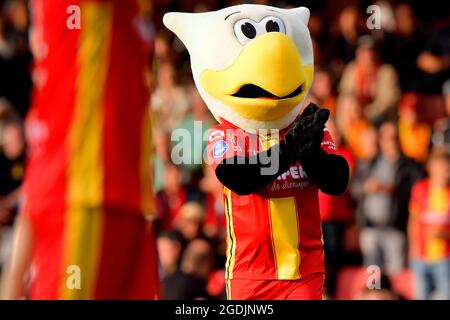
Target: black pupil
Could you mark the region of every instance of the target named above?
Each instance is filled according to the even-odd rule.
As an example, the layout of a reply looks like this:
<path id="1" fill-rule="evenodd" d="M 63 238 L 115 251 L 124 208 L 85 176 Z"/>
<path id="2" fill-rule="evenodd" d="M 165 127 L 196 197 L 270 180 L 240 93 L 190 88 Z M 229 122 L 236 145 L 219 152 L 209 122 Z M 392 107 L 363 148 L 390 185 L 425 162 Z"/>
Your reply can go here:
<path id="1" fill-rule="evenodd" d="M 256 30 L 254 26 L 250 23 L 246 22 L 241 27 L 241 29 L 243 33 L 246 37 L 250 39 L 254 39 L 256 36 Z"/>
<path id="2" fill-rule="evenodd" d="M 278 23 L 274 20 L 271 20 L 267 22 L 266 27 L 267 32 L 278 32 L 280 31 L 280 27 Z"/>

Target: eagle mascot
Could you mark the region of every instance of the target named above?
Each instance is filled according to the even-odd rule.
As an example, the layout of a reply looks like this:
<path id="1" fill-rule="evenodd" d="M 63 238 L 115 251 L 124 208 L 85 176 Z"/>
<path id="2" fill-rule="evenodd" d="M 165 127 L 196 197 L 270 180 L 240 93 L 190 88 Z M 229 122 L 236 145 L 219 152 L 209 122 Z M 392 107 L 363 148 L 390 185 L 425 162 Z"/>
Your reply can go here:
<path id="1" fill-rule="evenodd" d="M 340 195 L 347 189 L 350 170 L 345 159 L 335 154 L 335 145 L 325 125 L 330 112 L 311 103 L 305 109 L 303 103 L 313 81 L 313 48 L 308 28 L 309 10 L 305 7 L 286 9 L 260 5 L 239 5 L 212 12 L 198 13 L 169 13 L 164 16 L 164 24 L 180 38 L 190 53 L 193 77 L 198 90 L 211 112 L 219 123 L 210 133 L 207 150 L 208 158 L 224 188 L 224 197 L 227 222 L 227 243 L 226 286 L 228 299 L 322 299 L 324 275 L 324 253 L 317 191 L 332 195 Z"/>

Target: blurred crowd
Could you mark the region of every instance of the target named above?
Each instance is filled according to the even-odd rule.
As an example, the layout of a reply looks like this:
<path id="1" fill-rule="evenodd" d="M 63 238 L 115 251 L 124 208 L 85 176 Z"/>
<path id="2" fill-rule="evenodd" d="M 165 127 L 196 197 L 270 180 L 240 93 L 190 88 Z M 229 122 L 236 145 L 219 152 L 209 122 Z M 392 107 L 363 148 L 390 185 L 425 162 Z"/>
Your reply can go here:
<path id="1" fill-rule="evenodd" d="M 330 110 L 332 115 L 327 125 L 337 145 L 337 152 L 347 159 L 351 168 L 350 188 L 339 198 L 320 194 L 320 201 L 327 271 L 325 296 L 331 299 L 450 299 L 450 8 L 447 2 L 434 3 L 432 8 L 422 1 L 323 1 L 244 1 L 286 7 L 303 5 L 312 9 L 309 27 L 313 39 L 315 62 L 315 79 L 308 100 Z M 177 166 L 172 151 L 174 144 L 170 136 L 175 129 L 182 128 L 196 136 L 195 121 L 201 121 L 201 134 L 217 124 L 192 83 L 188 54 L 181 42 L 162 26 L 162 15 L 168 11 L 200 12 L 223 8 L 243 1 L 153 0 L 154 56 L 149 82 L 152 92 L 149 114 L 154 124 L 154 154 L 152 158 L 157 206 L 156 223 L 161 276 L 165 299 L 221 299 L 225 297 L 224 269 L 226 254 L 226 232 L 222 188 L 211 168 L 201 162 L 206 141 L 201 144 L 186 141 L 192 162 Z M 32 62 L 28 44 L 28 18 L 26 1 L 0 0 L 0 226 L 0 265 L 7 254 L 11 228 L 20 200 L 20 187 L 24 172 L 24 157 L 25 149 L 23 121 L 29 106 L 32 72 Z M 367 6 L 377 4 L 381 10 L 381 29 L 370 30 L 366 24 L 368 17 Z M 369 290 L 366 279 L 375 272 L 374 285 L 378 290 Z"/>

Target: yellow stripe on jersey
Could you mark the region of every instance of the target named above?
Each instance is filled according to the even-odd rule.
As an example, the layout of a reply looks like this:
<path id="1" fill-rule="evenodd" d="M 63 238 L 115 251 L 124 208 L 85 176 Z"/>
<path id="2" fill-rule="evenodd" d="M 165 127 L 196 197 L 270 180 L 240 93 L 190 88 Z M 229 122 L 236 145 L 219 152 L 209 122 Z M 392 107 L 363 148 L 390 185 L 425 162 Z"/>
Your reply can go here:
<path id="1" fill-rule="evenodd" d="M 301 277 L 299 273 L 300 255 L 298 248 L 299 240 L 299 233 L 297 219 L 297 210 L 295 197 L 288 197 L 284 198 L 269 198 L 269 203 L 271 218 L 272 237 L 275 261 L 276 265 L 277 279 L 298 279 Z M 262 149 L 266 150 L 279 142 L 279 136 L 266 135 L 258 135 Z"/>
<path id="2" fill-rule="evenodd" d="M 93 284 L 97 275 L 98 263 L 101 247 L 102 226 L 103 224 L 101 208 L 103 197 L 103 159 L 102 155 L 103 103 L 108 61 L 112 24 L 112 5 L 107 3 L 87 2 L 82 5 L 83 16 L 76 62 L 79 68 L 79 73 L 76 85 L 75 109 L 71 126 L 68 136 L 68 184 L 67 198 L 68 208 L 64 233 L 63 261 L 62 268 L 65 275 L 68 266 L 79 266 L 81 274 L 81 287 L 78 291 L 68 287 L 64 278 L 61 284 L 61 299 L 88 299 L 93 297 Z"/>
<path id="3" fill-rule="evenodd" d="M 235 264 L 236 252 L 236 239 L 233 222 L 232 211 L 231 192 L 228 188 L 224 187 L 225 199 L 225 208 L 227 228 L 227 251 L 226 274 L 226 279 L 233 279 L 233 272 Z"/>
<path id="4" fill-rule="evenodd" d="M 299 242 L 299 234 L 297 218 L 297 211 L 295 197 L 287 197 L 283 198 L 273 198 L 269 199 L 270 213 L 272 228 L 272 235 L 274 247 L 274 252 L 277 269 L 277 279 L 298 279 L 301 277 L 299 273 L 300 255 L 298 248 Z"/>
<path id="5" fill-rule="evenodd" d="M 153 163 L 151 155 L 152 151 L 152 131 L 151 118 L 149 114 L 145 114 L 144 119 L 141 147 L 142 151 L 141 153 L 140 166 L 141 200 L 141 209 L 144 214 L 150 217 L 154 215 L 156 210 L 153 195 L 153 175 L 152 173 Z"/>
<path id="6" fill-rule="evenodd" d="M 103 196 L 102 140 L 103 118 L 103 102 L 107 72 L 108 58 L 112 21 L 112 7 L 105 3 L 87 2 L 82 6 L 83 18 L 83 23 L 80 33 L 79 46 L 77 60 L 79 71 L 76 87 L 75 109 L 72 122 L 68 137 L 69 154 L 68 181 L 68 205 L 76 205 L 80 204 L 92 206 L 102 205 Z"/>
<path id="7" fill-rule="evenodd" d="M 226 298 L 227 300 L 231 300 L 231 280 L 227 280 L 229 279 L 225 280 L 226 282 Z"/>
<path id="8" fill-rule="evenodd" d="M 100 207 L 90 209 L 77 207 L 72 207 L 67 211 L 66 228 L 64 238 L 67 250 L 62 253 L 66 255 L 64 259 L 64 268 L 63 272 L 64 276 L 61 283 L 60 292 L 60 299 L 67 300 L 93 299 L 94 295 L 98 266 L 98 261 L 102 244 L 101 241 L 101 236 L 103 232 L 103 213 Z M 71 266 L 79 268 L 80 284 L 79 288 L 70 285 L 71 283 Z"/>
<path id="9" fill-rule="evenodd" d="M 430 189 L 429 194 L 429 207 L 431 211 L 435 214 L 439 214 L 446 215 L 449 209 L 449 205 L 448 192 L 446 189 L 438 190 L 440 189 Z M 426 244 L 425 255 L 427 260 L 432 261 L 436 261 L 443 258 L 445 254 L 446 244 L 446 239 L 430 239 Z"/>

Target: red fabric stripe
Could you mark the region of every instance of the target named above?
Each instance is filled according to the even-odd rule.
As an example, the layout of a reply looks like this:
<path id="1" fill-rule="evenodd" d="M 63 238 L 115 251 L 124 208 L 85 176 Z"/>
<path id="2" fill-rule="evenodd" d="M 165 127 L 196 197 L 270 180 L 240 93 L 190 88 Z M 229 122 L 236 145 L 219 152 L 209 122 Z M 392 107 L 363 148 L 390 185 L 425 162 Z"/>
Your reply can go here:
<path id="1" fill-rule="evenodd" d="M 141 205 L 140 172 L 141 149 L 143 117 L 147 116 L 148 92 L 144 80 L 144 74 L 146 63 L 142 40 L 138 36 L 135 25 L 138 9 L 135 2 L 125 1 L 114 1 L 115 6 L 114 13 L 111 44 L 109 62 L 109 68 L 105 98 L 104 129 L 104 155 L 105 185 L 104 201 L 110 206 L 114 206 L 138 209 Z"/>
<path id="2" fill-rule="evenodd" d="M 106 208 L 103 213 L 104 215 L 104 222 L 101 253 L 99 259 L 99 265 L 94 297 L 96 299 L 153 299 L 159 295 L 158 280 L 158 272 L 156 262 L 156 255 L 155 242 L 149 227 L 146 223 L 144 218 L 140 215 L 138 210 L 133 211 L 129 210 L 111 209 Z"/>
<path id="3" fill-rule="evenodd" d="M 271 278 L 276 278 L 276 270 L 272 239 L 266 236 L 271 232 L 268 200 L 255 195 L 245 196 L 238 196 L 232 192 L 232 211 L 237 247 L 236 251 L 235 266 L 233 273 L 236 278 L 244 279 L 250 277 L 254 278 L 260 276 L 264 279 Z M 261 236 L 257 238 L 254 237 L 255 234 Z M 268 241 L 271 243 L 263 243 Z"/>

